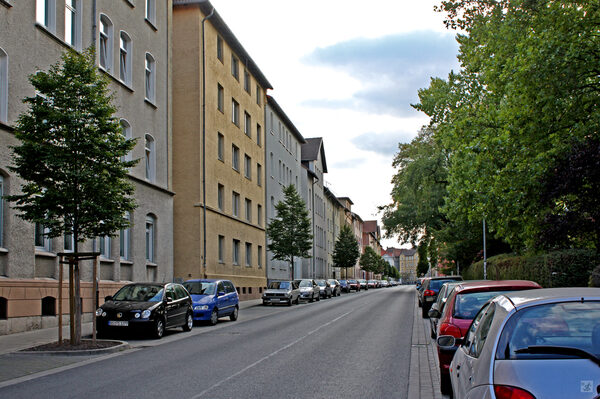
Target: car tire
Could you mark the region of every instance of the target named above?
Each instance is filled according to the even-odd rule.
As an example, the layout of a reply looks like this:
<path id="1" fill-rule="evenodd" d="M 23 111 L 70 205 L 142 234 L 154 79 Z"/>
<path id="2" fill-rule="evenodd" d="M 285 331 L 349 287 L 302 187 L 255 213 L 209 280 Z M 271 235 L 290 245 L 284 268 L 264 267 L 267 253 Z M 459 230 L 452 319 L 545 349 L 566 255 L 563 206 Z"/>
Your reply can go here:
<path id="1" fill-rule="evenodd" d="M 239 313 L 239 309 L 238 306 L 235 306 L 234 310 L 230 315 L 229 317 L 231 321 L 236 321 L 238 318 Z"/>
<path id="2" fill-rule="evenodd" d="M 217 324 L 218 320 L 218 310 L 215 308 L 214 307 L 212 313 L 211 311 L 211 316 L 209 320 L 209 324 L 213 326 Z"/>
<path id="3" fill-rule="evenodd" d="M 293 303 L 293 299 L 291 298 L 290 298 L 287 304 L 287 305 L 291 307 Z"/>
<path id="4" fill-rule="evenodd" d="M 440 374 L 440 390 L 443 395 L 450 395 L 452 398 L 452 387 L 450 377 L 448 374 Z"/>
<path id="5" fill-rule="evenodd" d="M 321 297 L 320 292 L 317 296 L 317 301 L 320 301 Z"/>
<path id="6" fill-rule="evenodd" d="M 299 305 L 300 299 L 300 297 L 298 296 L 295 301 L 295 304 L 298 305 Z"/>
<path id="7" fill-rule="evenodd" d="M 420 300 L 418 300 L 418 307 L 422 307 L 422 304 Z"/>
<path id="8" fill-rule="evenodd" d="M 162 318 L 158 318 L 155 322 L 154 324 L 153 333 L 154 338 L 159 339 L 163 337 L 165 329 L 165 324 L 163 319 Z"/>
<path id="9" fill-rule="evenodd" d="M 188 312 L 186 316 L 185 323 L 182 327 L 183 327 L 183 331 L 184 331 L 188 332 L 192 330 L 193 326 L 193 319 L 192 314 Z"/>
<path id="10" fill-rule="evenodd" d="M 266 306 L 269 304 L 265 301 L 264 300 L 262 304 L 264 305 L 262 306 Z"/>
<path id="11" fill-rule="evenodd" d="M 309 302 L 312 302 L 310 303 L 314 302 L 314 294 L 313 294 L 310 299 Z"/>

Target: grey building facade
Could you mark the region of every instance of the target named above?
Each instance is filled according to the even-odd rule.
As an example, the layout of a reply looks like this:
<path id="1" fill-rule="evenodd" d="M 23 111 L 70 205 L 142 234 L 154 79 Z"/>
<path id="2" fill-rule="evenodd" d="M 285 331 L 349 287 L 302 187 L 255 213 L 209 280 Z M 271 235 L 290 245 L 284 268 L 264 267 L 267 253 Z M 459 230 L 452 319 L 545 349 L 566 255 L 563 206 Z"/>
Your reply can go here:
<path id="1" fill-rule="evenodd" d="M 307 142 L 273 97 L 267 95 L 267 105 L 265 109 L 265 121 L 266 129 L 265 136 L 266 188 L 267 226 L 276 215 L 275 205 L 284 199 L 283 187 L 293 184 L 301 195 L 301 187 L 304 180 L 301 159 L 301 146 Z M 291 276 L 289 261 L 274 260 L 271 252 L 267 250 L 267 260 L 266 271 L 268 281 L 307 277 L 302 271 L 302 259 L 295 260 L 294 271 L 295 276 Z"/>
<path id="2" fill-rule="evenodd" d="M 104 237 L 79 244 L 79 251 L 95 250 L 102 253 L 99 263 L 100 297 L 111 294 L 126 281 L 170 281 L 173 274 L 173 193 L 171 189 L 170 51 L 172 4 L 170 0 L 137 1 L 123 0 L 101 1 L 67 0 L 2 0 L 0 4 L 0 196 L 18 193 L 23 182 L 9 170 L 12 160 L 11 146 L 19 145 L 14 135 L 14 125 L 19 115 L 26 110 L 23 99 L 35 94 L 27 76 L 39 70 L 45 71 L 58 62 L 62 53 L 70 49 L 80 51 L 92 45 L 96 47 L 96 61 L 100 72 L 110 79 L 110 89 L 114 95 L 113 101 L 125 135 L 138 140 L 129 157 L 141 160 L 130 172 L 129 178 L 135 187 L 136 210 L 127 216 L 133 225 L 114 237 Z M 19 218 L 7 202 L 0 200 L 0 318 L 0 334 L 52 326 L 56 324 L 59 267 L 57 253 L 69 251 L 73 246 L 68 237 L 49 239 L 43 235 L 43 226 L 36 226 Z M 94 311 L 91 286 L 92 273 L 90 264 L 82 264 L 82 295 L 84 319 L 89 319 Z M 62 311 L 68 309 L 66 292 Z"/>

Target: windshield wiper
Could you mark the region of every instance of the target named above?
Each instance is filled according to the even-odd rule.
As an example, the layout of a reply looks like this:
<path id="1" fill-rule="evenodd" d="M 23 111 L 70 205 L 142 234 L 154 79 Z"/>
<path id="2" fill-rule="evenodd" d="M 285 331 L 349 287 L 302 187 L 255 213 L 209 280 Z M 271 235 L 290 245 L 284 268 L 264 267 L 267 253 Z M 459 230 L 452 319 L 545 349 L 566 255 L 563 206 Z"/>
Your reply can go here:
<path id="1" fill-rule="evenodd" d="M 592 361 L 600 367 L 600 359 L 593 354 L 582 349 L 573 347 L 561 346 L 535 345 L 533 346 L 529 346 L 526 348 L 522 348 L 515 351 L 518 354 L 522 353 L 539 354 L 556 354 L 576 356 L 582 358 L 588 359 Z"/>

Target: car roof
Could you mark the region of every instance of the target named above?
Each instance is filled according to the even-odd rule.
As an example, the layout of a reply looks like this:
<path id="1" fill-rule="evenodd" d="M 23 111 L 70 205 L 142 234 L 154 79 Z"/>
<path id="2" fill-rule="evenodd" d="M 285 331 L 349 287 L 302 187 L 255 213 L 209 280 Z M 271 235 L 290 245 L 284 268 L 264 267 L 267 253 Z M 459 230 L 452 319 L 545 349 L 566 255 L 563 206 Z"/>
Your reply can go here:
<path id="1" fill-rule="evenodd" d="M 483 280 L 479 281 L 463 282 L 455 286 L 454 290 L 457 294 L 462 293 L 484 291 L 492 291 L 496 289 L 516 288 L 521 289 L 538 289 L 542 287 L 536 282 L 525 280 Z"/>
<path id="2" fill-rule="evenodd" d="M 544 303 L 571 301 L 600 301 L 600 288 L 584 287 L 565 287 L 561 288 L 549 288 L 502 293 L 500 296 L 509 300 L 516 309 Z"/>
<path id="3" fill-rule="evenodd" d="M 230 280 L 218 279 L 194 279 L 190 280 L 186 280 L 185 282 L 215 282 L 224 281 L 228 281 Z"/>

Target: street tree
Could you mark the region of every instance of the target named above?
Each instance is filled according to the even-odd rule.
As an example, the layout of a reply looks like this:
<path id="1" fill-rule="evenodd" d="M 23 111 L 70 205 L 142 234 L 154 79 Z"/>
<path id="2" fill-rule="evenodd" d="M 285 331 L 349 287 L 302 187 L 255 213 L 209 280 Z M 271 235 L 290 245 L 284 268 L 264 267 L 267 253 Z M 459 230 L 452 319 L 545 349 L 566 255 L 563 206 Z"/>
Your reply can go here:
<path id="1" fill-rule="evenodd" d="M 80 298 L 80 273 L 77 255 L 80 242 L 100 236 L 113 235 L 130 224 L 123 215 L 135 209 L 136 204 L 133 198 L 134 188 L 127 178 L 128 169 L 135 165 L 136 161 L 126 160 L 126 156 L 133 148 L 135 141 L 126 139 L 122 133 L 119 120 L 113 116 L 117 109 L 111 104 L 111 96 L 108 90 L 108 79 L 100 73 L 95 65 L 95 52 L 91 49 L 81 53 L 70 51 L 63 53 L 61 60 L 51 67 L 48 72 L 38 72 L 28 77 L 37 94 L 25 99 L 28 109 L 19 116 L 15 128 L 15 136 L 20 142 L 13 150 L 13 165 L 10 169 L 24 181 L 20 193 L 8 197 L 22 219 L 43 226 L 47 236 L 52 238 L 65 235 L 73 237 L 75 262 L 73 266 L 75 298 Z M 75 308 L 71 315 L 71 344 L 78 344 L 81 339 L 81 309 L 79 300 L 74 300 Z"/>
<path id="2" fill-rule="evenodd" d="M 267 227 L 267 236 L 270 241 L 268 245 L 268 249 L 273 255 L 273 259 L 288 261 L 290 264 L 291 278 L 294 279 L 294 259 L 299 257 L 304 258 L 311 258 L 309 251 L 312 249 L 312 242 L 313 236 L 311 232 L 311 222 L 304 202 L 296 190 L 293 184 L 283 188 L 284 200 L 277 203 L 275 206 L 277 212 L 275 217 L 271 221 Z"/>
<path id="3" fill-rule="evenodd" d="M 359 244 L 351 228 L 347 225 L 342 225 L 339 235 L 334 245 L 333 261 L 335 267 L 339 267 L 345 269 L 345 275 L 347 278 L 347 269 L 355 266 L 360 255 Z"/>
<path id="4" fill-rule="evenodd" d="M 361 267 L 364 271 L 369 272 L 378 273 L 381 265 L 379 258 L 380 258 L 380 254 L 379 256 L 371 246 L 367 246 L 364 251 L 360 257 L 359 263 Z"/>

